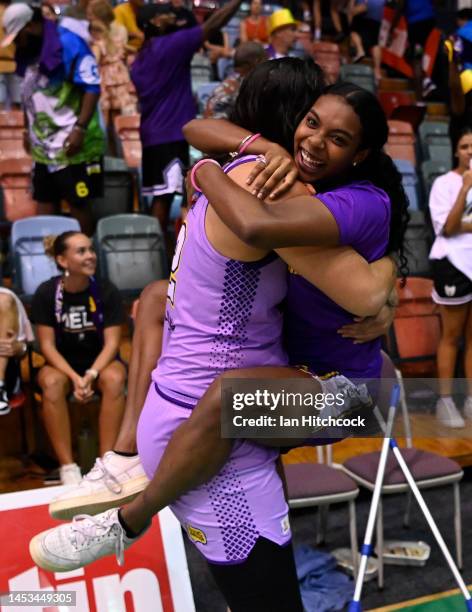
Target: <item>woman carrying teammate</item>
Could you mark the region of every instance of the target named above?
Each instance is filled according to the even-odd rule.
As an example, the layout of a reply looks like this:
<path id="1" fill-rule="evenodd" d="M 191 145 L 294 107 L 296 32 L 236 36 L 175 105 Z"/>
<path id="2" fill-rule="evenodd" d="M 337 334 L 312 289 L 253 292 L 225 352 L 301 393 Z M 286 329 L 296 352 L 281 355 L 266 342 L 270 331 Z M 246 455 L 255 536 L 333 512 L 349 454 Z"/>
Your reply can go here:
<path id="1" fill-rule="evenodd" d="M 387 135 L 386 120 L 375 98 L 350 85 L 348 91 L 332 89 L 315 103 L 312 111 L 321 123 L 315 139 L 321 144 L 313 147 L 306 118 L 302 121 L 295 137 L 298 170 L 318 187 L 318 175 L 327 189 L 316 201 L 298 186 L 299 194 L 270 205 L 285 221 L 276 227 L 276 236 L 258 234 L 257 245 L 248 247 L 220 223 L 213 210 L 202 197 L 191 210 L 179 244 L 170 286 L 166 334 L 163 353 L 141 417 L 137 440 L 145 467 L 152 475 L 175 428 L 188 420 L 194 402 L 219 372 L 236 367 L 253 367 L 256 363 L 275 364 L 275 368 L 260 368 L 257 377 L 304 376 L 301 372 L 280 367 L 286 363 L 279 341 L 280 318 L 275 311 L 277 302 L 284 293 L 278 263 L 268 255 L 270 239 L 278 246 L 350 243 L 370 260 L 382 256 L 389 246 L 401 250 L 406 204 L 399 179 L 390 160 L 381 158 L 389 175 L 386 179 L 377 160 Z M 276 452 L 239 440 L 232 449 L 223 471 L 207 485 L 180 497 L 172 508 L 196 544 L 210 562 L 210 567 L 232 610 L 301 609 L 289 546 L 290 535 L 282 489 L 275 471 Z M 84 519 L 37 536 L 32 542 L 32 555 L 42 567 L 72 569 L 110 552 L 120 543 L 122 547 L 131 544 L 134 527 L 127 514 L 128 535 L 119 527 L 120 521 L 116 509 L 93 519 Z M 213 180 L 219 184 L 221 191 L 208 197 L 220 199 L 217 206 L 230 211 L 227 221 L 243 234 L 232 218 L 228 200 L 241 201 L 246 214 L 259 216 L 264 204 L 221 174 L 214 164 L 203 164 L 196 176 L 204 191 L 211 191 L 206 175 L 214 168 Z M 378 346 L 370 346 L 345 360 L 346 369 L 362 371 L 368 376 L 378 375 Z M 59 559 L 54 550 L 76 541 L 78 532 L 82 534 L 80 550 L 74 549 L 69 559 Z M 242 185 L 255 164 L 244 163 L 237 166 L 231 175 Z M 123 510 L 123 514 L 150 507 L 149 488 L 140 499 Z M 303 206 L 306 227 L 301 228 L 304 242 L 297 239 L 289 208 L 294 207 L 296 221 L 300 221 Z M 364 175 L 369 166 L 376 181 L 386 180 L 381 187 L 368 182 Z M 333 361 L 341 361 L 340 344 L 333 349 Z M 312 308 L 328 309 L 317 295 Z M 323 158 L 312 153 L 318 147 L 325 152 Z M 300 249 L 296 269 L 304 264 Z M 341 308 L 337 318 L 349 320 Z M 248 587 L 241 593 L 241 579 Z M 361 122 L 367 112 L 370 123 Z M 389 219 L 393 219 L 389 241 Z M 254 237 L 244 235 L 245 240 L 254 241 Z M 292 284 L 291 292 L 301 290 Z M 251 372 L 239 372 L 241 378 Z M 208 294 L 212 299 L 202 304 Z M 198 455 L 198 447 L 190 451 Z M 268 594 L 268 579 L 272 586 Z"/>

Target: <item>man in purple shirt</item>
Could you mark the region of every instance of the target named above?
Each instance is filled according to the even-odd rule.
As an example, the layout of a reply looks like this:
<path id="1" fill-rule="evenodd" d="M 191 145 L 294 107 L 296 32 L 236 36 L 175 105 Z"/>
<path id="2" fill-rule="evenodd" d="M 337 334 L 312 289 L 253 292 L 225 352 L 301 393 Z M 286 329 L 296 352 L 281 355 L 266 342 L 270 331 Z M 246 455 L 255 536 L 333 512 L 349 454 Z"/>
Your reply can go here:
<path id="1" fill-rule="evenodd" d="M 170 207 L 174 194 L 182 192 L 183 172 L 189 162 L 188 146 L 182 132 L 183 125 L 195 117 L 196 109 L 191 88 L 191 60 L 193 55 L 210 35 L 225 25 L 237 10 L 243 0 L 232 0 L 216 12 L 203 25 L 177 30 L 176 17 L 170 4 L 153 4 L 142 7 L 138 14 L 138 25 L 145 35 L 145 42 L 132 67 L 131 76 L 139 98 L 141 113 L 140 135 L 143 148 L 142 167 L 143 195 L 153 196 L 152 214 L 157 217 L 165 235 L 168 223 Z"/>

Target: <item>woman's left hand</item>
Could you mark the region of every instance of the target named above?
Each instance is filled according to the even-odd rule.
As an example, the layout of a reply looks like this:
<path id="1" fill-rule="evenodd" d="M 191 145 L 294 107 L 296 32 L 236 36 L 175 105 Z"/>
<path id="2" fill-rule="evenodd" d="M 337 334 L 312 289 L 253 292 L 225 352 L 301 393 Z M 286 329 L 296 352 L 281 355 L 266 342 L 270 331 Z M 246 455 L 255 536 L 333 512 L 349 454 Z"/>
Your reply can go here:
<path id="1" fill-rule="evenodd" d="M 376 316 L 372 317 L 354 317 L 354 323 L 346 325 L 340 328 L 337 333 L 343 337 L 352 339 L 354 344 L 362 344 L 376 339 L 385 335 L 388 331 L 393 321 L 396 309 L 385 304 Z"/>
<path id="2" fill-rule="evenodd" d="M 264 160 L 260 160 L 250 174 L 247 180 L 247 184 L 253 186 L 252 193 L 261 199 L 265 199 L 268 195 L 273 200 L 289 190 L 297 180 L 298 172 L 294 159 L 279 145 L 272 143 L 264 154 Z"/>

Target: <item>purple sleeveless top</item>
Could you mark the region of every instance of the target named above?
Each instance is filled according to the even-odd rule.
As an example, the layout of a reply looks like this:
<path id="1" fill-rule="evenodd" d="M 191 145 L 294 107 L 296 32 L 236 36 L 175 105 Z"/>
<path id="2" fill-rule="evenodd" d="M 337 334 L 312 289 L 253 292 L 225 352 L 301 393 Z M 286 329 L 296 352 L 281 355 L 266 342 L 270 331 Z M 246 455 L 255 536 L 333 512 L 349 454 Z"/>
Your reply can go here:
<path id="1" fill-rule="evenodd" d="M 153 382 L 172 399 L 182 403 L 195 404 L 218 374 L 230 369 L 287 364 L 287 358 L 282 346 L 282 313 L 279 307 L 286 294 L 287 284 L 286 266 L 274 253 L 256 262 L 242 262 L 224 257 L 211 246 L 205 233 L 205 219 L 208 202 L 202 194 L 190 211 L 178 237 L 169 284 L 164 329 L 162 354 L 152 375 Z M 224 171 L 227 172 L 241 163 L 254 160 L 255 156 L 247 156 L 230 164 Z"/>
<path id="2" fill-rule="evenodd" d="M 341 337 L 337 332 L 340 327 L 353 321 L 353 315 L 342 308 L 302 277 L 293 272 L 289 277 L 285 326 L 285 337 L 290 363 L 308 366 L 313 371 L 319 374 L 335 371 L 352 378 L 376 378 L 380 376 L 381 366 L 380 340 L 355 345 L 352 340 Z M 389 238 L 390 216 L 390 201 L 386 193 L 367 181 L 359 181 L 332 191 L 315 195 L 330 211 L 337 222 L 341 245 L 350 245 L 369 262 L 379 259 L 385 254 Z"/>

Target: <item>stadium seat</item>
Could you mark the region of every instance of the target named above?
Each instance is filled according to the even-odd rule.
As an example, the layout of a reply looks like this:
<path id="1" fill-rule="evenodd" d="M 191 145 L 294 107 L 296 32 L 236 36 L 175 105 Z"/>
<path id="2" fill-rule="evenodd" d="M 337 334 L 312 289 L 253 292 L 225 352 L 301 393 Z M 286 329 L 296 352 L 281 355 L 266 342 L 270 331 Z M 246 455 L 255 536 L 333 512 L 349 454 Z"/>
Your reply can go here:
<path id="1" fill-rule="evenodd" d="M 340 78 L 343 80 L 349 81 L 353 79 L 357 76 L 368 77 L 372 77 L 373 79 L 374 73 L 372 66 L 356 63 L 354 64 L 344 64 L 341 68 L 340 74 Z"/>
<path id="2" fill-rule="evenodd" d="M 428 198 L 432 185 L 434 181 L 437 177 L 446 173 L 452 169 L 452 164 L 450 159 L 446 162 L 435 160 L 427 160 L 422 163 L 421 168 L 423 180 L 423 186 L 424 192 L 426 199 Z"/>
<path id="3" fill-rule="evenodd" d="M 164 240 L 159 222 L 153 217 L 145 215 L 130 214 L 128 215 L 115 215 L 102 219 L 98 222 L 94 240 L 98 257 L 100 276 L 108 279 L 115 284 L 126 298 L 136 298 L 144 287 L 152 281 L 161 279 L 167 276 L 166 257 Z"/>
<path id="4" fill-rule="evenodd" d="M 44 237 L 51 235 L 58 235 L 65 231 L 80 231 L 78 220 L 57 215 L 58 216 L 36 216 L 18 220 L 13 223 L 10 237 L 12 260 L 12 274 L 13 286 L 22 299 L 29 300 L 39 285 L 46 280 L 59 273 L 55 263 L 45 252 L 43 242 Z"/>
<path id="5" fill-rule="evenodd" d="M 440 117 L 447 121 L 449 117 L 449 109 L 447 104 L 443 102 L 428 102 L 426 106 L 426 114 L 436 120 Z"/>
<path id="6" fill-rule="evenodd" d="M 22 139 L 15 138 L 13 139 L 8 138 L 0 139 L 0 160 L 9 159 L 21 159 L 30 158 L 29 154 L 28 154 L 24 148 Z"/>
<path id="7" fill-rule="evenodd" d="M 429 255 L 433 241 L 433 231 L 428 217 L 424 212 L 420 211 L 411 210 L 410 215 L 410 220 L 405 235 L 405 254 L 408 260 L 409 274 L 413 276 L 431 277 L 431 265 L 429 259 Z"/>
<path id="8" fill-rule="evenodd" d="M 12 222 L 22 218 L 34 216 L 37 212 L 37 203 L 33 200 L 31 190 L 31 183 L 32 163 L 30 158 L 19 159 L 14 159 L 0 160 L 0 186 L 2 190 L 3 198 L 3 205 L 2 218 Z"/>
<path id="9" fill-rule="evenodd" d="M 24 115 L 22 111 L 18 110 L 11 110 L 9 111 L 0 111 L 0 139 L 21 140 L 23 139 L 24 122 Z"/>
<path id="10" fill-rule="evenodd" d="M 428 155 L 429 159 L 434 160 L 445 164 L 447 163 L 452 164 L 452 147 L 450 143 L 446 144 L 432 144 L 427 147 Z"/>
<path id="11" fill-rule="evenodd" d="M 409 200 L 409 210 L 418 210 L 421 208 L 420 203 L 420 197 L 419 180 L 414 166 L 409 161 L 400 159 L 401 160 L 395 159 L 394 162 L 402 177 L 402 183 Z"/>
<path id="12" fill-rule="evenodd" d="M 312 44 L 311 53 L 313 58 L 319 65 L 325 74 L 325 76 L 330 83 L 336 82 L 339 76 L 341 65 L 341 58 L 339 46 L 335 43 L 327 42 L 315 42 Z"/>
<path id="13" fill-rule="evenodd" d="M 407 79 L 395 78 L 381 78 L 379 82 L 378 87 L 379 91 L 384 91 L 395 92 L 409 90 L 411 86 L 409 81 Z"/>
<path id="14" fill-rule="evenodd" d="M 379 91 L 378 96 L 387 118 L 390 118 L 394 110 L 398 107 L 415 105 L 416 99 L 415 95 L 413 91 L 403 91 L 397 92 L 383 91 Z"/>
<path id="15" fill-rule="evenodd" d="M 202 84 L 198 87 L 196 92 L 198 103 L 199 113 L 203 114 L 208 100 L 212 94 L 216 87 L 218 87 L 221 83 L 218 81 L 213 81 L 211 82 Z"/>
<path id="16" fill-rule="evenodd" d="M 191 66 L 191 76 L 192 90 L 195 96 L 198 88 L 201 84 L 210 82 L 212 79 L 212 68 L 210 60 L 203 53 L 195 53 L 192 59 Z"/>
<path id="17" fill-rule="evenodd" d="M 90 203 L 93 216 L 96 221 L 111 215 L 131 213 L 133 209 L 134 193 L 134 183 L 133 174 L 128 167 L 126 161 L 120 158 L 104 157 L 104 193 L 103 197 L 90 199 Z"/>
<path id="18" fill-rule="evenodd" d="M 428 147 L 431 145 L 441 145 L 450 146 L 450 142 L 448 125 L 444 122 L 430 121 L 423 121 L 419 127 L 419 134 L 422 152 L 424 158 L 427 159 L 428 155 Z"/>
<path id="19" fill-rule="evenodd" d="M 436 376 L 436 354 L 440 336 L 441 325 L 438 306 L 433 302 L 431 296 L 434 282 L 430 279 L 413 275 L 407 278 L 405 286 L 401 287 L 401 282 L 397 280 L 397 292 L 399 301 L 389 339 L 389 349 L 395 361 L 407 376 Z"/>
<path id="20" fill-rule="evenodd" d="M 387 143 L 385 147 L 386 152 L 394 159 L 405 160 L 409 161 L 414 166 L 416 166 L 416 160 L 415 145 L 416 139 L 411 125 L 407 122 L 395 120 L 388 120 L 389 134 Z"/>

